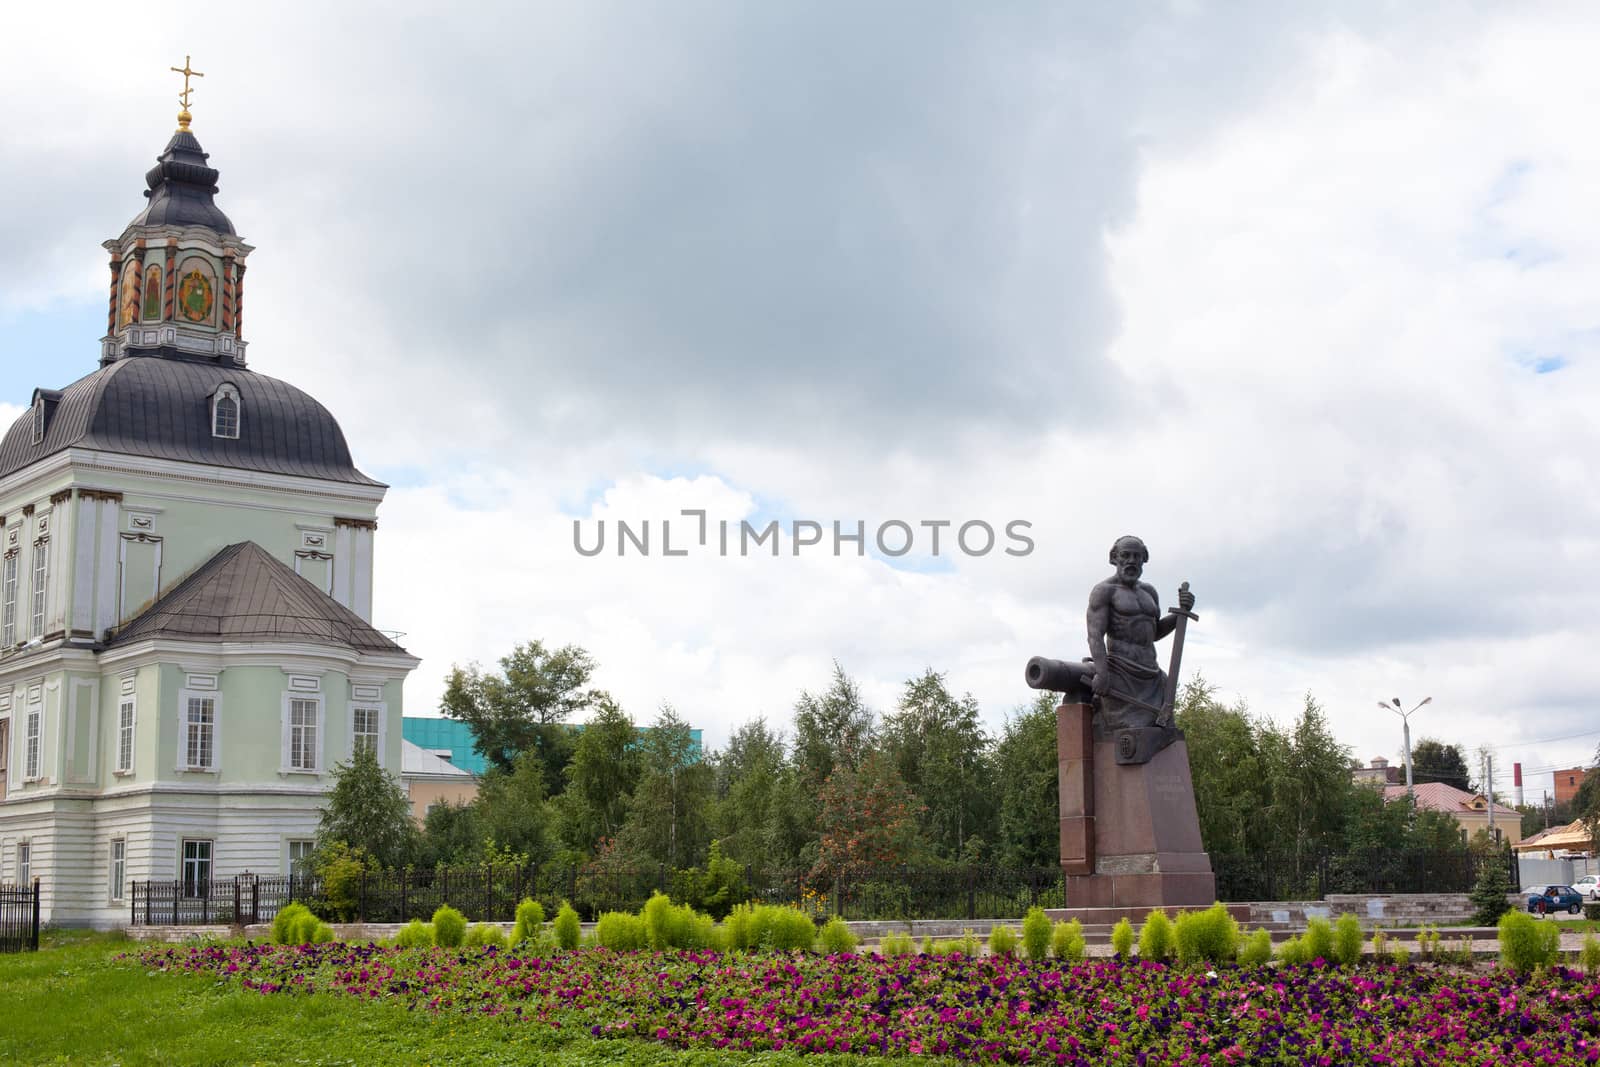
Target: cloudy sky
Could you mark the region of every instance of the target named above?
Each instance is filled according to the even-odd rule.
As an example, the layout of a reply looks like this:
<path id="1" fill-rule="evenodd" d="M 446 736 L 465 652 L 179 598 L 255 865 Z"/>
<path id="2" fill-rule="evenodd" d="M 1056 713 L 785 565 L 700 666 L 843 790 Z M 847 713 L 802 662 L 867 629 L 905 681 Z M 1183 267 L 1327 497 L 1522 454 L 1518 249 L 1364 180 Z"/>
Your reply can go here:
<path id="1" fill-rule="evenodd" d="M 1200 599 L 1184 665 L 1261 714 L 1288 722 L 1309 690 L 1359 756 L 1399 756 L 1399 722 L 1377 700 L 1433 698 L 1414 730 L 1525 763 L 1533 796 L 1600 741 L 1595 623 L 1600 379 L 1600 149 L 1591 114 L 1600 93 L 1600 9 L 1587 5 L 719 3 L 387 4 L 258 9 L 28 6 L 10 13 L 0 145 L 0 397 L 13 404 L 93 370 L 105 317 L 101 248 L 141 207 L 142 176 L 170 134 L 183 55 L 198 68 L 194 129 L 222 174 L 219 203 L 254 246 L 247 330 L 252 368 L 307 388 L 339 416 L 361 467 L 394 486 L 381 512 L 376 619 L 425 660 L 407 688 L 408 712 L 430 711 L 451 662 L 493 661 L 526 638 L 583 644 L 601 663 L 598 680 L 642 720 L 668 701 L 718 743 L 746 717 L 784 721 L 799 690 L 824 686 L 836 658 L 885 711 L 905 678 L 930 665 L 978 697 L 992 726 L 1028 697 L 1020 672 L 1029 655 L 1083 656 L 1083 603 L 1117 534 L 1141 533 L 1164 600 L 1187 578 Z M 1031 555 L 951 551 L 955 526 L 1028 521 Z M 782 555 L 720 556 L 715 520 L 784 523 Z M 652 525 L 651 555 L 616 557 L 616 521 Z M 880 552 L 871 532 L 896 519 L 918 534 L 906 556 Z M 833 522 L 867 527 L 867 552 L 833 555 Z M 590 545 L 604 519 L 608 549 L 592 559 L 573 550 L 574 519 Z M 804 519 L 828 531 L 794 555 L 791 524 Z M 921 523 L 949 519 L 936 557 Z M 661 555 L 666 519 L 689 555 Z M 684 509 L 707 510 L 707 547 Z"/>

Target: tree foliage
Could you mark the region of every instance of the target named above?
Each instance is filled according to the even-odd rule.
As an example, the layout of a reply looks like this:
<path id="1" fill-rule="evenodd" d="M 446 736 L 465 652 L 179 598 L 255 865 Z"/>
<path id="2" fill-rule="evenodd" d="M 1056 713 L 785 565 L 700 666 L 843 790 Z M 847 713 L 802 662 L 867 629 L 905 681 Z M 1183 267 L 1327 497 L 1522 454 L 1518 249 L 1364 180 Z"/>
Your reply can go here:
<path id="1" fill-rule="evenodd" d="M 475 750 L 499 770 L 510 772 L 519 754 L 536 752 L 543 769 L 547 794 L 561 790 L 561 774 L 572 750 L 572 734 L 562 726 L 573 716 L 592 707 L 601 695 L 587 688 L 595 666 L 589 653 L 573 644 L 549 651 L 539 640 L 520 645 L 500 661 L 499 673 L 486 673 L 476 664 L 451 667 L 442 704 L 447 715 L 467 723 L 473 732 Z"/>
<path id="2" fill-rule="evenodd" d="M 403 866 L 412 861 L 417 845 L 417 831 L 411 816 L 410 803 L 399 783 L 379 763 L 373 749 L 363 747 L 357 749 L 348 762 L 335 765 L 332 772 L 333 784 L 320 815 L 317 842 L 318 852 L 325 852 L 336 842 L 359 851 L 380 865 L 388 867 Z"/>
<path id="3" fill-rule="evenodd" d="M 1466 792 L 1471 792 L 1471 781 L 1467 764 L 1460 746 L 1455 744 L 1447 744 L 1431 737 L 1423 737 L 1412 748 L 1413 782 L 1418 784 L 1426 782 L 1440 782 Z"/>

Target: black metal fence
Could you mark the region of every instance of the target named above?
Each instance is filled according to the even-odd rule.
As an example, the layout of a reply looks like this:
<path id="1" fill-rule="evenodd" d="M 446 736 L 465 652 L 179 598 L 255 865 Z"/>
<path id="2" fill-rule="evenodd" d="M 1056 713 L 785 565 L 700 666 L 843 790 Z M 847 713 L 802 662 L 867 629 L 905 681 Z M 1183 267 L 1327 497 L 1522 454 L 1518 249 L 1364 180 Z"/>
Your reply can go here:
<path id="1" fill-rule="evenodd" d="M 657 889 L 699 907 L 710 907 L 712 890 L 703 871 L 663 867 L 601 868 L 551 865 L 388 870 L 352 875 L 331 883 L 317 877 L 244 875 L 186 886 L 178 881 L 134 882 L 130 918 L 134 925 L 218 925 L 268 922 L 290 902 L 301 902 L 329 920 L 392 923 L 429 918 L 437 907 L 448 903 L 475 921 L 511 922 L 520 899 L 538 899 L 550 916 L 562 900 L 571 902 L 585 921 L 611 910 L 637 911 Z M 796 906 L 820 918 L 836 915 L 853 920 L 1022 918 L 1030 907 L 1060 908 L 1071 905 L 1060 868 L 1011 868 L 992 866 L 889 867 L 841 872 L 749 869 L 722 900 L 723 905 L 745 900 Z M 1331 893 L 1438 893 L 1470 891 L 1484 862 L 1503 863 L 1515 884 L 1514 859 L 1507 853 L 1484 857 L 1472 853 L 1369 850 L 1352 853 L 1212 855 L 1218 899 L 1228 902 L 1319 899 Z"/>
<path id="2" fill-rule="evenodd" d="M 1229 902 L 1320 899 L 1330 894 L 1364 893 L 1454 893 L 1471 891 L 1485 864 L 1500 863 L 1512 884 L 1517 885 L 1516 858 L 1507 850 L 1487 855 L 1461 850 L 1443 852 L 1408 850 L 1369 849 L 1345 853 L 1309 852 L 1273 852 L 1236 855 L 1214 853 L 1210 858 L 1216 876 L 1218 898 Z"/>
<path id="3" fill-rule="evenodd" d="M 31 885 L 18 886 L 0 884 L 0 952 L 38 951 L 39 945 L 40 911 L 39 879 L 34 879 Z"/>

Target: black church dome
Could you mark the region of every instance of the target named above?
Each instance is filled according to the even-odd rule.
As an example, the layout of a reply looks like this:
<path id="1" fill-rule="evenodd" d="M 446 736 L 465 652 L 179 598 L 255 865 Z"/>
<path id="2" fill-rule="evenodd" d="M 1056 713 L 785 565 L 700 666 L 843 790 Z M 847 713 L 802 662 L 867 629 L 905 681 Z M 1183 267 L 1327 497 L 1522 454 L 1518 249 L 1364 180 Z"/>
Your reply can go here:
<path id="1" fill-rule="evenodd" d="M 382 485 L 356 469 L 342 431 L 331 413 L 307 393 L 287 383 L 243 368 L 146 354 L 122 358 L 73 383 L 58 394 L 45 393 L 43 438 L 35 442 L 35 410 L 22 415 L 0 441 L 0 479 L 68 448 L 93 449 L 112 453 L 365 485 Z M 226 385 L 237 398 L 236 438 L 215 436 L 212 403 Z"/>
<path id="2" fill-rule="evenodd" d="M 204 226 L 223 234 L 235 235 L 233 224 L 214 202 L 219 171 L 206 165 L 208 157 L 191 131 L 181 129 L 175 133 L 158 159 L 157 165 L 146 174 L 148 206 L 130 222 L 130 226 L 155 225 Z"/>

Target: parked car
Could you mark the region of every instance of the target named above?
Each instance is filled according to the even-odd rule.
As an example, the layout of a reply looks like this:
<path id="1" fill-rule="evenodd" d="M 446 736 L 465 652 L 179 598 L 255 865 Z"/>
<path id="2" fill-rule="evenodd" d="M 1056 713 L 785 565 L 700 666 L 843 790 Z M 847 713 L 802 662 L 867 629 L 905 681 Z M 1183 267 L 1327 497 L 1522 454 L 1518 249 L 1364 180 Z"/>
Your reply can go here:
<path id="1" fill-rule="evenodd" d="M 1552 885 L 1545 887 L 1542 893 L 1534 893 L 1527 896 L 1527 911 L 1541 914 L 1565 910 L 1577 915 L 1582 911 L 1583 897 L 1572 886 Z"/>
<path id="2" fill-rule="evenodd" d="M 1588 874 L 1574 882 L 1572 888 L 1590 900 L 1600 900 L 1600 875 Z"/>

